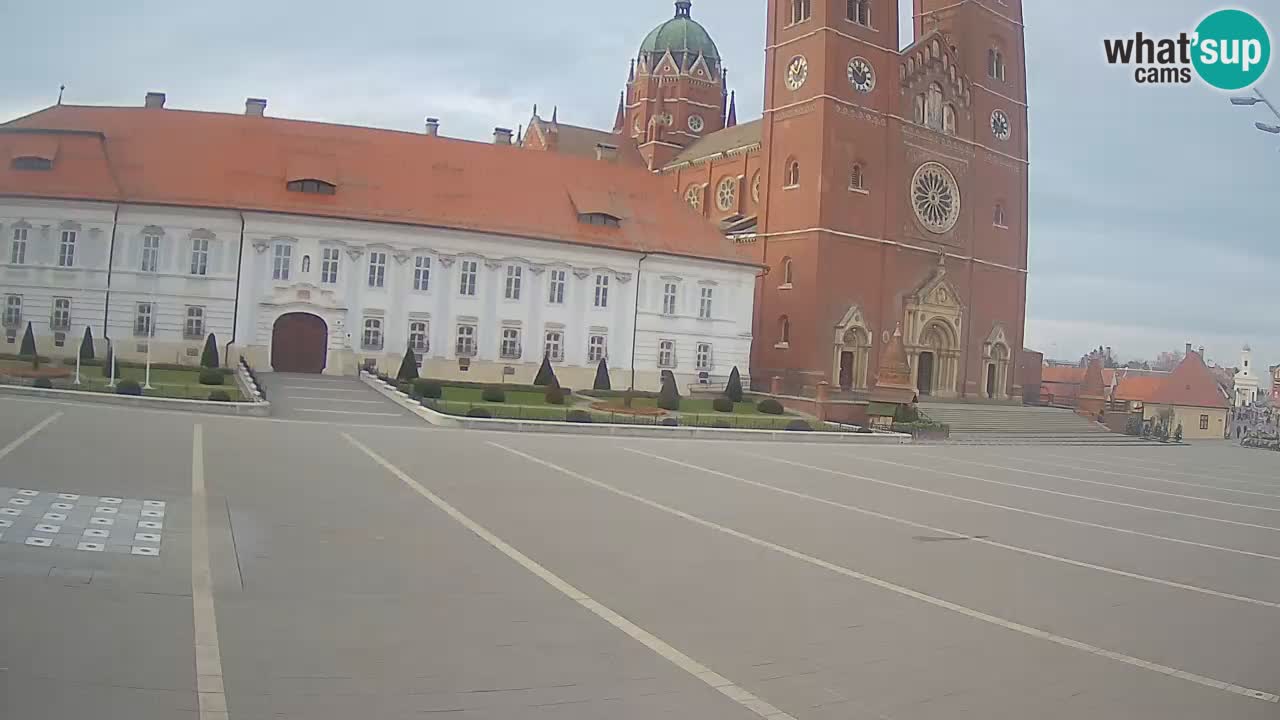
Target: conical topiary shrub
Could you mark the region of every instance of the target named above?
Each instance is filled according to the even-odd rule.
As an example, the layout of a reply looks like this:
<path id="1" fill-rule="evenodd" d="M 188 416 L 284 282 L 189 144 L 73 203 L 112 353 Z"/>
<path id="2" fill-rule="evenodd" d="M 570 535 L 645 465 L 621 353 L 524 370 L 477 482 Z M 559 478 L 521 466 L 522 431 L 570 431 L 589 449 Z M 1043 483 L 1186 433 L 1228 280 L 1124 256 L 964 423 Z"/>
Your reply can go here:
<path id="1" fill-rule="evenodd" d="M 205 368 L 218 368 L 220 364 L 220 360 L 215 335 L 211 334 L 207 337 L 201 358 L 201 366 Z"/>
<path id="2" fill-rule="evenodd" d="M 548 355 L 544 355 L 544 358 L 533 383 L 536 386 L 543 386 L 545 387 L 554 385 L 558 386 L 559 383 L 552 366 Z"/>
<path id="3" fill-rule="evenodd" d="M 605 391 L 611 390 L 611 384 L 606 359 L 602 357 L 598 365 L 593 387 L 594 390 Z"/>
<path id="4" fill-rule="evenodd" d="M 19 356 L 25 358 L 33 357 L 37 355 L 36 345 L 33 330 L 32 323 L 29 321 L 22 339 L 19 352 Z"/>
<path id="5" fill-rule="evenodd" d="M 680 397 L 676 382 L 673 374 L 668 371 L 663 373 L 661 386 L 657 402 L 657 406 L 661 409 L 674 412 L 679 410 L 680 406 Z"/>
<path id="6" fill-rule="evenodd" d="M 397 374 L 397 380 L 401 382 L 410 382 L 419 379 L 416 356 L 411 345 L 407 345 L 405 354 Z"/>
<path id="7" fill-rule="evenodd" d="M 734 403 L 739 403 L 743 401 L 743 388 L 739 370 L 734 366 L 728 380 L 725 391 L 725 395 Z"/>
<path id="8" fill-rule="evenodd" d="M 79 352 L 79 356 L 82 361 L 91 360 L 95 360 L 95 353 L 91 328 L 86 326 Z"/>

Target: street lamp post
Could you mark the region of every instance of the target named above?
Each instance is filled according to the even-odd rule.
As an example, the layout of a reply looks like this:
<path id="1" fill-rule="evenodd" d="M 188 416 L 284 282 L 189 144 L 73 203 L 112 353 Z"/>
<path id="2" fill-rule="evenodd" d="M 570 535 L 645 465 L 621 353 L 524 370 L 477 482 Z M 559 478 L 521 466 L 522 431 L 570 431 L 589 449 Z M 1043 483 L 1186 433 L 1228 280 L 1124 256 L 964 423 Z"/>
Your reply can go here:
<path id="1" fill-rule="evenodd" d="M 1260 103 L 1264 104 L 1279 121 L 1280 119 L 1280 110 L 1270 101 L 1266 97 L 1259 88 L 1254 87 L 1254 96 L 1236 96 L 1231 98 L 1231 103 L 1236 106 L 1240 106 L 1251 107 Z M 1271 134 L 1280 134 L 1280 125 L 1271 124 L 1260 122 L 1255 122 L 1255 128 L 1261 131 Z"/>

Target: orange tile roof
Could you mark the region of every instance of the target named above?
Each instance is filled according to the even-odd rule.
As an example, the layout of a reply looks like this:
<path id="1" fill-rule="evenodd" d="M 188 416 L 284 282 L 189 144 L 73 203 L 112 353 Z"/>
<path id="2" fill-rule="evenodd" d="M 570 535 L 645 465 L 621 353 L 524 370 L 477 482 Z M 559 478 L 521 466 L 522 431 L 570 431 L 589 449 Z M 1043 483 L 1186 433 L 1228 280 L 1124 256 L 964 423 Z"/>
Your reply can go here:
<path id="1" fill-rule="evenodd" d="M 266 117 L 161 109 L 61 105 L 0 125 L 0 157 L 7 157 L 31 141 L 32 132 L 14 130 L 69 131 L 35 133 L 58 142 L 58 155 L 52 171 L 16 171 L 6 162 L 0 169 L 0 195 L 97 200 L 259 211 L 470 230 L 636 252 L 650 252 L 751 264 L 752 259 L 673 194 L 662 179 L 644 170 L 612 162 L 404 132 Z M 618 228 L 581 223 L 571 199 L 575 193 L 606 194 L 625 219 Z M 286 182 L 306 174 L 338 185 L 335 196 L 287 192 Z"/>
<path id="2" fill-rule="evenodd" d="M 1086 370 L 1085 368 L 1069 367 L 1045 367 L 1042 373 L 1042 382 L 1067 383 L 1079 384 L 1083 382 Z"/>
<path id="3" fill-rule="evenodd" d="M 1138 402 L 1152 402 L 1159 389 L 1167 379 L 1168 375 L 1126 375 L 1121 381 L 1115 392 L 1115 398 L 1119 400 Z"/>
<path id="4" fill-rule="evenodd" d="M 1184 359 L 1164 381 L 1150 402 L 1165 405 L 1187 406 L 1209 408 L 1228 409 L 1229 405 L 1223 392 L 1198 352 L 1190 352 Z"/>

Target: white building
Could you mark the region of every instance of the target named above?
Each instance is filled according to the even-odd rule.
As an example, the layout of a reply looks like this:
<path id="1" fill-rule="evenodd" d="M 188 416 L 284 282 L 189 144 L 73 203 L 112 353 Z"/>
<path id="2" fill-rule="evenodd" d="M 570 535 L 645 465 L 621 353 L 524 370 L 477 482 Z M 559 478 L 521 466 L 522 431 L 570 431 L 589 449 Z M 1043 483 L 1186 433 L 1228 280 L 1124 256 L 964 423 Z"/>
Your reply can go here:
<path id="1" fill-rule="evenodd" d="M 1256 372 L 1252 362 L 1252 351 L 1250 345 L 1245 345 L 1242 351 L 1240 368 L 1234 377 L 1234 407 L 1241 407 L 1253 405 L 1263 396 L 1260 384 L 1260 379 Z"/>
<path id="2" fill-rule="evenodd" d="M 349 374 L 370 363 L 392 373 L 412 345 L 427 377 L 529 383 L 546 353 L 567 387 L 590 387 L 600 358 L 606 357 L 614 387 L 628 387 L 634 364 L 636 388 L 655 389 L 664 369 L 672 369 L 681 385 L 724 381 L 734 366 L 748 377 L 756 266 L 648 173 L 617 165 L 604 147 L 598 160 L 520 150 L 500 130 L 493 145 L 418 134 L 280 120 L 262 116 L 263 102 L 250 100 L 245 116 L 165 110 L 163 97 L 151 94 L 144 109 L 55 106 L 0 127 L 0 238 L 7 240 L 0 271 L 5 333 L 0 352 L 14 352 L 29 321 L 44 354 L 71 355 L 88 325 L 99 342 L 108 334 L 120 358 L 194 364 L 209 332 L 231 358 L 242 354 L 258 369 Z"/>

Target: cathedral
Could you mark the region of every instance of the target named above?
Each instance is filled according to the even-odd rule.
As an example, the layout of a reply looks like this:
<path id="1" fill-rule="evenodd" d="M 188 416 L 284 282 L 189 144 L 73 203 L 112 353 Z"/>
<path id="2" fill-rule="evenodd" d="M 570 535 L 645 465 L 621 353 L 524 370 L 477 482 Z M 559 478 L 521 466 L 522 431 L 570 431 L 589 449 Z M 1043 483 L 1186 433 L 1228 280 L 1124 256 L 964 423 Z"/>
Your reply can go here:
<path id="1" fill-rule="evenodd" d="M 751 367 L 755 387 L 781 386 L 783 393 L 811 395 L 821 384 L 855 397 L 873 389 L 887 349 L 900 332 L 912 383 L 922 398 L 1011 400 L 1022 397 L 1014 372 L 1024 333 L 1027 264 L 1028 142 L 1024 37 L 1020 0 L 914 0 L 914 42 L 899 50 L 898 0 L 767 0 L 763 116 L 741 123 L 725 63 L 709 31 L 696 21 L 691 0 L 677 0 L 674 14 L 645 36 L 628 70 L 613 129 L 579 128 L 534 114 L 519 143 L 527 149 L 611 158 L 658 174 L 673 193 L 763 266 L 756 290 Z"/>

